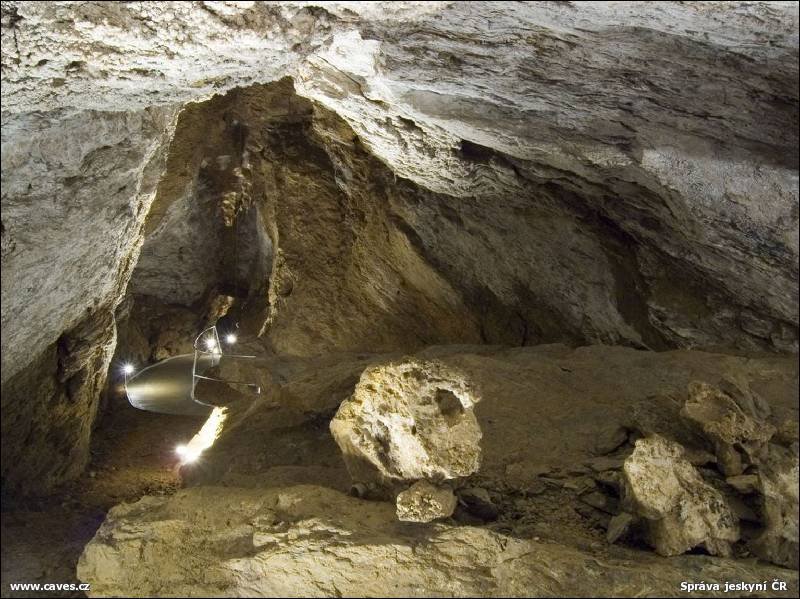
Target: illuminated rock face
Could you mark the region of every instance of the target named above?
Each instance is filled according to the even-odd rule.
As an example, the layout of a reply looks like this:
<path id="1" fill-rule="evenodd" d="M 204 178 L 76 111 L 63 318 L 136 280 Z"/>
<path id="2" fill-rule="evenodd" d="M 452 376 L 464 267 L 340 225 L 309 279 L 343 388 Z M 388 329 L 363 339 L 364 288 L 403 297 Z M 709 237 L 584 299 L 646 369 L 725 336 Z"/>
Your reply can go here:
<path id="1" fill-rule="evenodd" d="M 730 545 L 739 539 L 740 533 L 737 519 L 721 493 L 703 481 L 700 475 L 683 454 L 684 450 L 680 445 L 656 435 L 637 441 L 635 449 L 624 465 L 625 489 L 625 501 L 646 521 L 648 541 L 659 554 L 667 556 L 679 555 L 701 544 L 711 555 L 731 555 Z"/>
<path id="2" fill-rule="evenodd" d="M 710 385 L 701 383 L 693 383 L 689 388 L 689 397 L 681 411 L 681 415 L 700 430 L 712 442 L 716 455 L 717 461 L 726 476 L 736 476 L 741 474 L 748 465 L 758 463 L 760 456 L 764 454 L 767 443 L 776 431 L 774 427 L 755 418 L 751 410 L 749 415 L 732 398 L 720 390 Z"/>
<path id="3" fill-rule="evenodd" d="M 177 108 L 165 107 L 128 112 L 91 112 L 21 115 L 3 122 L 2 181 L 2 390 L 3 485 L 10 489 L 27 490 L 42 489 L 79 474 L 87 460 L 90 433 L 115 344 L 115 311 L 135 267 L 143 235 L 143 224 L 160 177 Z"/>
<path id="4" fill-rule="evenodd" d="M 354 482 L 363 484 L 373 490 L 389 492 L 420 479 L 442 482 L 468 476 L 477 470 L 480 464 L 480 447 L 481 431 L 472 408 L 480 398 L 472 385 L 456 370 L 432 361 L 410 360 L 368 368 L 363 374 L 351 397 L 342 403 L 330 425 L 331 433 L 339 446 Z"/>
<path id="5" fill-rule="evenodd" d="M 798 511 L 799 511 L 798 491 L 800 484 L 797 442 L 790 448 L 771 445 L 769 454 L 762 462 L 759 470 L 760 476 L 760 492 L 763 497 L 763 517 L 765 529 L 753 544 L 756 554 L 762 558 L 789 568 L 797 568 L 800 560 Z"/>
<path id="6" fill-rule="evenodd" d="M 624 484 L 623 461 L 632 452 L 638 469 L 637 494 L 652 509 L 651 518 L 664 511 L 662 539 L 679 553 L 693 543 L 717 540 L 712 548 L 723 552 L 737 527 L 756 531 L 777 564 L 780 556 L 791 556 L 795 489 L 789 454 L 777 453 L 766 523 L 740 522 L 738 514 L 711 503 L 734 504 L 713 453 L 701 452 L 705 439 L 690 435 L 675 398 L 687 398 L 691 381 L 702 380 L 719 390 L 734 382 L 762 397 L 787 451 L 797 446 L 796 428 L 778 426 L 784 419 L 795 419 L 797 365 L 793 357 L 763 356 L 757 359 L 696 351 L 644 352 L 624 347 L 591 346 L 574 349 L 556 343 L 524 348 L 443 345 L 419 351 L 411 358 L 396 355 L 335 354 L 306 359 L 272 355 L 267 361 L 242 364 L 232 379 L 251 380 L 259 376 L 264 395 L 233 400 L 216 443 L 207 449 L 194 469 L 190 463 L 182 469 L 185 483 L 190 486 L 171 497 L 149 496 L 114 508 L 85 551 L 77 571 L 97 595 L 162 595 L 167 581 L 173 592 L 189 595 L 670 595 L 685 580 L 764 580 L 776 577 L 796 588 L 797 572 L 750 559 L 677 554 L 669 560 L 643 548 L 638 522 L 631 523 L 618 492 Z M 386 397 L 405 398 L 419 386 L 418 379 L 402 376 L 401 365 L 425 375 L 422 381 L 463 392 L 455 381 L 480 381 L 480 402 L 472 410 L 482 431 L 480 467 L 458 491 L 460 501 L 452 517 L 443 487 L 457 487 L 454 480 L 437 485 L 422 482 L 399 494 L 398 502 L 363 500 L 345 495 L 351 481 L 327 424 L 339 404 L 356 394 L 369 399 L 358 375 Z M 657 434 L 661 441 L 644 453 L 624 441 L 611 454 L 597 457 L 597 433 L 623 425 L 631 438 Z M 616 545 L 609 547 L 606 540 L 606 524 Z M 733 513 L 733 525 L 720 516 Z M 672 438 L 681 438 L 685 453 Z"/>
<path id="7" fill-rule="evenodd" d="M 342 116 L 363 145 L 395 174 L 451 199 L 441 211 L 459 216 L 458 227 L 480 230 L 483 214 L 474 210 L 474 203 L 505 206 L 532 228 L 550 206 L 575 211 L 565 222 L 558 211 L 535 232 L 542 245 L 531 262 L 511 222 L 486 244 L 459 238 L 452 251 L 430 256 L 439 272 L 451 267 L 467 289 L 503 306 L 540 305 L 538 316 L 516 308 L 501 313 L 523 336 L 552 317 L 564 321 L 574 335 L 594 341 L 673 345 L 726 345 L 793 350 L 797 337 L 797 290 L 792 274 L 797 268 L 797 10 L 790 4 L 663 5 L 657 12 L 645 5 L 504 3 L 434 4 L 394 2 L 383 5 L 342 3 L 220 4 L 193 5 L 149 3 L 80 6 L 56 3 L 4 3 L 3 125 L 28 117 L 31 111 L 136 110 L 155 104 L 181 104 L 233 88 L 292 76 L 299 94 Z M 573 238 L 574 220 L 620 242 L 598 244 Z M 428 201 L 405 219 L 425 246 L 431 247 L 434 232 L 412 226 L 432 209 Z M 492 260 L 490 273 L 456 257 L 463 251 Z M 580 290 L 558 284 L 559 279 L 587 280 Z M 6 236 L 13 241 L 17 225 L 6 223 Z M 18 135 L 4 132 L 11 143 Z"/>
<path id="8" fill-rule="evenodd" d="M 601 590 L 612 596 L 670 595 L 691 572 L 701 580 L 759 580 L 776 577 L 796 588 L 796 573 L 762 564 L 719 558 L 712 561 L 681 555 L 670 560 L 622 549 L 600 560 L 579 549 L 558 543 L 510 537 L 485 528 L 432 523 L 423 527 L 397 521 L 391 504 L 359 500 L 330 489 L 310 485 L 267 489 L 204 487 L 182 490 L 170 497 L 150 497 L 114 507 L 78 561 L 78 579 L 91 584 L 90 596 L 156 596 L 168 593 L 184 596 L 269 596 L 292 597 L 325 596 L 407 597 L 422 596 L 590 596 Z"/>
<path id="9" fill-rule="evenodd" d="M 784 421 L 779 428 L 767 421 L 771 416 L 770 404 L 756 393 L 726 380 L 723 385 L 731 394 L 714 385 L 694 381 L 688 385 L 688 396 L 679 414 L 690 430 L 684 441 L 698 450 L 697 442 L 714 451 L 715 456 L 696 462 L 705 468 L 699 469 L 689 462 L 690 454 L 681 444 L 654 433 L 638 440 L 634 451 L 624 462 L 623 506 L 627 511 L 640 517 L 644 524 L 647 542 L 663 555 L 676 555 L 699 545 L 712 554 L 728 555 L 734 542 L 740 539 L 740 518 L 749 527 L 758 524 L 758 534 L 749 533 L 743 541 L 752 553 L 782 566 L 796 569 L 798 562 L 798 445 L 795 421 Z"/>
<path id="10" fill-rule="evenodd" d="M 267 128 L 253 132 L 249 178 L 274 255 L 266 306 L 252 319 L 280 352 L 307 355 L 338 350 L 405 351 L 433 343 L 609 343 L 651 348 L 704 347 L 796 352 L 798 318 L 797 7 L 790 3 L 659 4 L 557 3 L 114 3 L 8 2 L 2 3 L 3 197 L 3 387 L 7 395 L 25 380 L 50 381 L 59 339 L 84 321 L 106 321 L 124 295 L 179 109 L 190 101 L 291 77 L 290 98 L 302 100 L 310 112 L 267 142 Z M 152 292 L 164 286 L 183 302 L 194 301 L 212 281 L 170 279 L 200 195 L 187 186 L 162 215 L 177 237 L 150 230 L 149 253 L 131 291 Z M 28 431 L 19 438 L 46 438 L 51 424 L 35 423 L 55 393 L 44 383 L 4 420 L 4 429 Z M 96 392 L 75 378 L 71 386 L 81 408 L 59 407 L 71 420 L 93 418 Z M 64 472 L 79 469 L 79 461 L 42 448 Z M 109 329 L 84 342 L 104 354 L 113 336 Z M 180 272 L 202 272 L 202 252 L 192 252 Z M 86 368 L 88 382 L 108 367 L 102 360 Z M 298 108 L 254 103 L 264 113 Z M 247 165 L 226 150 L 235 167 Z"/>
<path id="11" fill-rule="evenodd" d="M 425 481 L 417 481 L 406 490 L 398 494 L 396 500 L 397 516 L 398 520 L 414 522 L 428 522 L 441 518 L 446 518 L 452 515 L 457 504 L 457 500 L 451 489 L 444 487 L 437 487 Z"/>

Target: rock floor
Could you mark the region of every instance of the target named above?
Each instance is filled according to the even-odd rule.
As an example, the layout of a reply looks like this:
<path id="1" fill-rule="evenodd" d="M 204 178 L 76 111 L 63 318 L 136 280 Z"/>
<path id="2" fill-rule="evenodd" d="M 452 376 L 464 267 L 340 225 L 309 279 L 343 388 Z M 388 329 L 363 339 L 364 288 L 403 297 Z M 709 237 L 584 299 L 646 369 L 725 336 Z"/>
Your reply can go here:
<path id="1" fill-rule="evenodd" d="M 391 594 L 460 595 L 627 595 L 680 596 L 679 581 L 783 579 L 797 589 L 797 572 L 758 561 L 738 545 L 732 560 L 698 552 L 664 559 L 630 536 L 611 546 L 606 539 L 614 494 L 606 492 L 631 446 L 616 434 L 634 420 L 649 429 L 680 436 L 672 408 L 690 380 L 741 379 L 770 403 L 776 419 L 797 421 L 792 391 L 797 379 L 796 365 L 783 358 L 744 358 L 694 352 L 653 353 L 599 346 L 574 350 L 561 346 L 515 349 L 455 346 L 427 349 L 421 355 L 459 366 L 481 383 L 483 398 L 476 413 L 484 431 L 482 468 L 468 483 L 487 492 L 498 512 L 496 520 L 480 520 L 459 507 L 453 517 L 428 526 L 397 523 L 392 503 L 361 500 L 347 495 L 351 481 L 328 427 L 335 408 L 349 395 L 367 364 L 398 358 L 385 355 L 328 356 L 315 360 L 269 359 L 250 372 L 230 372 L 231 378 L 256 378 L 266 391 L 263 397 L 231 404 L 222 435 L 198 463 L 180 469 L 173 449 L 200 429 L 201 421 L 138 411 L 116 397 L 96 431 L 91 464 L 82 478 L 48 498 L 3 504 L 2 593 L 12 598 L 8 582 L 77 582 L 76 567 L 83 551 L 83 580 L 93 581 L 93 595 L 238 594 L 262 595 L 388 593 L 375 579 L 366 580 L 358 563 L 374 564 L 393 585 Z M 495 547 L 486 565 L 476 569 L 472 548 Z M 192 555 L 191 563 L 172 573 L 158 571 L 158 564 L 180 563 L 179 555 Z M 461 568 L 454 583 L 444 571 L 451 566 Z M 166 586 L 162 575 L 174 577 L 174 586 Z M 48 596 L 83 596 L 78 593 L 54 593 Z"/>
<path id="2" fill-rule="evenodd" d="M 107 412 L 107 416 L 98 426 L 92 450 L 92 462 L 82 477 L 47 496 L 13 500 L 2 498 L 2 597 L 41 597 L 39 592 L 10 591 L 9 583 L 78 583 L 76 576 L 76 563 L 84 547 L 92 538 L 111 507 L 122 502 L 135 500 L 144 495 L 167 495 L 175 492 L 181 485 L 174 449 L 175 445 L 190 438 L 201 424 L 197 419 L 148 413 L 131 408 L 123 397 L 115 397 Z M 82 592 L 51 592 L 48 597 L 83 597 Z"/>

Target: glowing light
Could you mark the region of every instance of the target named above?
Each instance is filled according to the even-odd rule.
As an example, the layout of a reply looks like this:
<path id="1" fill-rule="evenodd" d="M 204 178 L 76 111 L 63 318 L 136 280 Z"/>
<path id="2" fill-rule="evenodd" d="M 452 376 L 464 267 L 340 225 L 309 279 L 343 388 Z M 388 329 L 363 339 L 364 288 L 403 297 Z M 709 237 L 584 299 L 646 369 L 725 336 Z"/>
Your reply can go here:
<path id="1" fill-rule="evenodd" d="M 211 447 L 221 432 L 226 416 L 225 408 L 216 407 L 212 412 L 203 426 L 186 445 L 181 445 L 177 446 L 175 451 L 180 456 L 182 464 L 192 463 L 198 460 L 202 453 L 207 449 Z"/>
<path id="2" fill-rule="evenodd" d="M 180 456 L 182 463 L 191 463 L 196 461 L 200 456 L 203 450 L 196 446 L 192 447 L 185 445 L 178 445 L 175 450 L 176 454 Z"/>
<path id="3" fill-rule="evenodd" d="M 134 367 L 133 365 L 128 363 L 128 364 L 123 365 L 122 369 L 124 374 L 129 375 L 133 373 L 134 371 Z"/>
<path id="4" fill-rule="evenodd" d="M 234 334 L 228 334 L 226 337 L 226 341 L 228 344 L 232 344 L 236 343 L 238 337 Z"/>
<path id="5" fill-rule="evenodd" d="M 205 340 L 206 347 L 210 350 L 214 350 L 216 347 L 216 342 L 213 338 L 209 338 Z"/>

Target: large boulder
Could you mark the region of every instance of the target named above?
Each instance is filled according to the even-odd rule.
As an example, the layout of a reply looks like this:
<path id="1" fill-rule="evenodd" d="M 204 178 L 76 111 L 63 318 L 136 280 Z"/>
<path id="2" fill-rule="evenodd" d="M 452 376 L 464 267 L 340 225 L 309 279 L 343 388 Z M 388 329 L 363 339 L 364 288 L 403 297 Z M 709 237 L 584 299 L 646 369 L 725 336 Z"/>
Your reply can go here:
<path id="1" fill-rule="evenodd" d="M 370 367 L 364 371 L 351 397 L 342 403 L 330 426 L 331 432 L 341 450 L 348 469 L 354 481 L 365 485 L 372 491 L 395 492 L 418 480 L 425 479 L 438 482 L 465 477 L 475 472 L 480 464 L 480 442 L 482 433 L 472 409 L 480 397 L 462 373 L 437 361 L 414 359 Z"/>
<path id="2" fill-rule="evenodd" d="M 790 420 L 778 429 L 765 421 L 770 409 L 759 406 L 758 402 L 752 402 L 705 383 L 695 382 L 689 384 L 688 398 L 680 414 L 714 446 L 718 468 L 726 475 L 728 485 L 742 495 L 759 494 L 760 509 L 754 519 L 764 527 L 760 533 L 750 544 L 752 551 L 762 558 L 787 567 L 798 568 L 798 450 L 796 426 Z"/>
<path id="3" fill-rule="evenodd" d="M 626 510 L 635 513 L 645 521 L 646 541 L 660 554 L 667 556 L 678 555 L 701 545 L 712 555 L 730 555 L 730 543 L 736 542 L 740 535 L 738 520 L 720 492 L 705 482 L 695 468 L 685 457 L 683 446 L 657 435 L 636 440 L 634 451 L 623 464 L 624 500 Z"/>

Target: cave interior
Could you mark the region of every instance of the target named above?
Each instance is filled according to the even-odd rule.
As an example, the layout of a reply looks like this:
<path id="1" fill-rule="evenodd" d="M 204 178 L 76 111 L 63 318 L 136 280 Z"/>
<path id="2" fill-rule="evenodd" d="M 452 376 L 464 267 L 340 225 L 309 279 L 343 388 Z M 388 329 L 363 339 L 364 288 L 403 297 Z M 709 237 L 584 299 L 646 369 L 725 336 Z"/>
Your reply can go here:
<path id="1" fill-rule="evenodd" d="M 46 596 L 663 596 L 798 595 L 798 5 L 794 2 L 647 3 L 501 2 L 2 2 L 2 597 L 42 596 L 19 583 L 56 584 Z"/>

